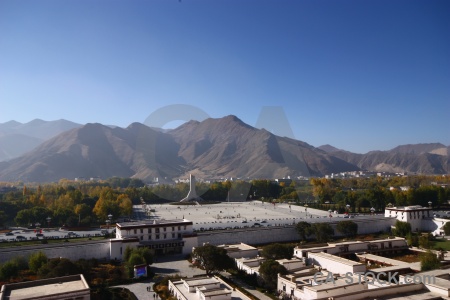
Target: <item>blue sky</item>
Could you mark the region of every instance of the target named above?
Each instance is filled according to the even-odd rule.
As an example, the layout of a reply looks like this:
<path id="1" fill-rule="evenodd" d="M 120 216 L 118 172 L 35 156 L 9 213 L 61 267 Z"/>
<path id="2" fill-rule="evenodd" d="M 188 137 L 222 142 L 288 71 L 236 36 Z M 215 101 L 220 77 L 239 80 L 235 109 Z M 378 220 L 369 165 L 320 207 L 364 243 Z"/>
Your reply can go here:
<path id="1" fill-rule="evenodd" d="M 111 1 L 64 0 L 40 1 L 0 0 L 0 123 L 12 120 L 27 122 L 37 118 L 48 120 L 65 119 L 80 123 L 96 122 L 122 126 L 144 121 L 157 110 L 173 104 L 185 104 L 197 107 L 214 118 L 232 114 L 254 127 L 263 108 L 270 106 L 282 107 L 295 137 L 316 146 L 328 143 L 336 147 L 359 153 L 375 150 L 386 150 L 401 144 L 439 142 L 450 145 L 450 1 L 320 1 L 181 0 Z"/>

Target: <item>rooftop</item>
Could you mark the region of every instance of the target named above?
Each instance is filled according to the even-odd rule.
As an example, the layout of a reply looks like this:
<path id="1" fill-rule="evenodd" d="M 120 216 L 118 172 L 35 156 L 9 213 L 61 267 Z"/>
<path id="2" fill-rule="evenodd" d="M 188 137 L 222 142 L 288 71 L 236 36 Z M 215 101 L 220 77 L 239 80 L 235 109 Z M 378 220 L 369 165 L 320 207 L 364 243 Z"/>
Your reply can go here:
<path id="1" fill-rule="evenodd" d="M 412 206 L 408 206 L 390 207 L 386 207 L 386 210 L 432 210 L 432 208 L 427 207 L 423 207 L 419 205 L 416 205 Z"/>
<path id="2" fill-rule="evenodd" d="M 24 299 L 28 299 L 47 296 L 51 296 L 55 297 L 58 295 L 73 292 L 79 292 L 84 290 L 88 292 L 90 289 L 82 274 L 76 275 L 53 278 L 10 284 L 3 285 L 0 295 L 0 300 L 13 299 L 17 300 Z"/>
<path id="3" fill-rule="evenodd" d="M 312 253 L 308 254 L 313 256 L 320 257 L 335 261 L 340 263 L 352 266 L 359 265 L 365 265 L 361 263 L 340 257 L 330 254 L 326 253 L 318 252 L 316 253 Z"/>
<path id="4" fill-rule="evenodd" d="M 142 220 L 135 222 L 126 222 L 116 223 L 116 226 L 120 228 L 127 228 L 139 227 L 158 226 L 164 225 L 168 226 L 173 225 L 193 225 L 192 221 L 191 221 L 184 219 L 169 220 L 163 219 L 155 219 L 153 220 Z"/>

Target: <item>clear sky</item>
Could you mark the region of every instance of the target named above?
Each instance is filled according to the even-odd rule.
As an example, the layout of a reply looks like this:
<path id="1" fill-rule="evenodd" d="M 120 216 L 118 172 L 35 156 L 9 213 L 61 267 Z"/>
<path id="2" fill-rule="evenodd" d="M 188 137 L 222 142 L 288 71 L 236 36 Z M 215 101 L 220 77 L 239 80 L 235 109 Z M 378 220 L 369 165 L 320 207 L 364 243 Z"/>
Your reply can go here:
<path id="1" fill-rule="evenodd" d="M 254 127 L 264 106 L 279 106 L 283 108 L 295 137 L 314 146 L 325 144 L 360 153 L 372 150 L 386 150 L 401 144 L 439 142 L 450 146 L 450 1 L 378 0 L 330 1 L 198 0 L 107 0 L 70 0 L 38 1 L 0 0 L 0 123 L 12 120 L 27 122 L 37 118 L 48 120 L 65 119 L 80 123 L 96 122 L 126 127 L 133 122 L 144 122 L 150 114 L 168 105 L 187 104 L 199 108 L 214 118 L 232 114 Z"/>

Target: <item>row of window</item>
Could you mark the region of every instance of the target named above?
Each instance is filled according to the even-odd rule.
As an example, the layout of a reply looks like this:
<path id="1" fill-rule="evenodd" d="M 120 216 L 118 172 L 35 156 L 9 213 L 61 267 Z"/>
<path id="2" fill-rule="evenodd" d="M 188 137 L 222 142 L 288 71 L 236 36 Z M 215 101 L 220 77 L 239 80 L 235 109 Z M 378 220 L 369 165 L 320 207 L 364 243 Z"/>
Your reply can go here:
<path id="1" fill-rule="evenodd" d="M 159 228 L 158 226 L 157 228 L 153 228 L 155 229 L 154 232 L 157 233 L 163 232 L 167 232 L 167 227 Z M 140 228 L 140 229 L 135 229 L 133 230 L 134 234 L 137 234 L 139 230 L 139 233 L 142 234 L 145 232 L 144 228 Z M 152 228 L 147 228 L 147 233 L 151 234 L 152 232 Z M 174 226 L 172 226 L 171 228 L 172 230 L 170 231 L 174 232 L 176 227 Z M 186 224 L 183 228 L 185 231 L 187 228 Z M 181 230 L 182 226 L 178 226 L 178 230 Z M 129 233 L 129 231 L 131 230 L 127 230 L 128 235 Z"/>
<path id="2" fill-rule="evenodd" d="M 170 237 L 173 239 L 177 238 L 181 239 L 182 238 L 182 234 L 180 233 L 177 234 L 173 233 L 170 235 L 169 235 L 165 233 L 161 235 L 160 234 L 156 234 L 154 237 L 155 240 L 166 239 Z M 152 235 L 147 235 L 149 236 L 141 236 L 138 238 L 142 241 L 144 241 L 144 238 L 147 237 L 146 241 L 147 240 L 152 240 Z"/>

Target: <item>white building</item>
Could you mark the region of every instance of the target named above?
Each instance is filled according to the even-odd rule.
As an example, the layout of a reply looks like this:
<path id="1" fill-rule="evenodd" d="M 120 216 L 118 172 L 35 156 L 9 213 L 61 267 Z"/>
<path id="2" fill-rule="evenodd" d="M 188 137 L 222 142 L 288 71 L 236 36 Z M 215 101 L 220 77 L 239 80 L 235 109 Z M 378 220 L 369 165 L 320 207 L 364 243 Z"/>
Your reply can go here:
<path id="1" fill-rule="evenodd" d="M 316 253 L 320 252 L 337 255 L 344 255 L 357 252 L 379 253 L 388 252 L 395 252 L 403 250 L 408 248 L 407 242 L 404 238 L 396 237 L 391 237 L 393 238 L 375 240 L 371 241 L 355 241 L 336 243 L 328 243 L 328 246 L 318 247 L 303 248 L 302 246 L 297 246 L 294 250 L 294 256 L 300 258 L 309 258 L 308 253 Z"/>
<path id="2" fill-rule="evenodd" d="M 419 205 L 414 206 L 394 207 L 385 207 L 385 217 L 394 217 L 398 220 L 404 222 L 410 223 L 412 231 L 418 231 L 422 230 L 426 225 L 425 223 L 429 222 L 429 218 L 433 218 L 432 208 L 423 207 Z"/>
<path id="3" fill-rule="evenodd" d="M 259 276 L 259 268 L 260 266 L 266 259 L 262 257 L 257 257 L 255 258 L 236 258 L 235 261 L 238 269 L 241 270 L 250 275 L 257 274 L 255 275 Z"/>
<path id="4" fill-rule="evenodd" d="M 192 247 L 197 245 L 197 238 L 193 231 L 192 222 L 186 219 L 180 220 L 157 220 L 117 223 L 116 226 L 116 239 L 111 240 L 111 258 L 121 259 L 124 247 L 129 246 L 136 247 L 136 246 L 150 248 L 154 254 L 171 254 L 180 253 L 187 254 L 191 253 Z"/>
<path id="5" fill-rule="evenodd" d="M 258 249 L 252 246 L 242 243 L 238 244 L 224 245 L 220 245 L 216 246 L 226 250 L 228 256 L 234 259 L 239 258 L 249 258 L 256 257 L 258 254 Z"/>
<path id="6" fill-rule="evenodd" d="M 240 292 L 234 289 L 217 277 L 195 277 L 197 278 L 185 279 L 181 279 L 177 281 L 169 280 L 169 291 L 176 299 L 181 300 L 232 300 L 230 299 L 237 300 L 241 299 L 244 300 L 251 300 L 249 298 Z"/>
<path id="7" fill-rule="evenodd" d="M 79 274 L 80 275 L 75 275 L 53 278 L 16 283 L 8 284 L 4 284 L 1 289 L 0 296 L 0 300 L 8 300 L 19 299 L 23 300 L 32 299 L 46 300 L 65 299 L 90 300 L 90 289 L 83 275 Z"/>

